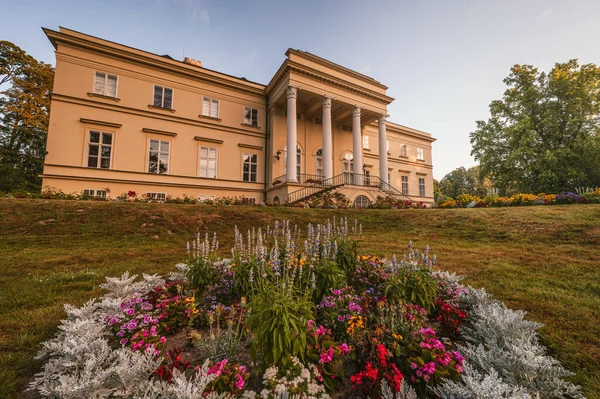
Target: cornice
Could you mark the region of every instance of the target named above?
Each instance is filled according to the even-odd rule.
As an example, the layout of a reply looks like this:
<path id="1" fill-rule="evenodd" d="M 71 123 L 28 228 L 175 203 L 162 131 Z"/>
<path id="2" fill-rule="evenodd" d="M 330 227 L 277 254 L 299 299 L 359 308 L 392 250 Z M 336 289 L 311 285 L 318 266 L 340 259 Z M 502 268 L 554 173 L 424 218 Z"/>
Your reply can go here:
<path id="1" fill-rule="evenodd" d="M 305 51 L 292 49 L 291 48 L 286 52 L 286 56 L 289 56 L 289 54 L 294 54 L 301 57 L 308 59 L 319 64 L 333 69 L 338 71 L 352 76 L 367 83 L 377 86 L 386 90 L 389 88 L 373 78 L 350 69 L 328 60 Z"/>
<path id="2" fill-rule="evenodd" d="M 203 178 L 191 176 L 179 175 L 157 175 L 163 178 L 166 177 L 193 179 L 196 181 L 203 181 L 201 180 L 242 184 L 247 187 L 217 186 L 179 183 L 173 182 L 125 179 L 105 177 L 97 177 L 59 174 L 49 174 L 43 173 L 40 177 L 45 177 L 82 180 L 95 181 L 110 181 L 116 183 L 129 183 L 149 185 L 155 185 L 181 187 L 208 188 L 229 190 L 242 191 L 248 190 L 253 191 L 263 191 L 262 188 L 258 189 L 251 188 L 251 186 L 263 185 L 263 182 L 244 182 L 239 180 L 210 178 Z M 102 169 L 102 173 L 125 173 L 139 175 L 144 175 L 157 176 L 156 174 L 145 172 L 130 171 L 111 169 Z M 73 169 L 84 169 L 89 170 L 89 168 L 69 165 L 45 164 L 44 167 L 48 166 L 51 167 Z"/>
<path id="3" fill-rule="evenodd" d="M 286 60 L 269 84 L 266 89 L 266 94 L 270 96 L 272 92 L 286 76 L 286 73 L 294 72 L 345 90 L 367 98 L 375 100 L 385 104 L 390 104 L 394 99 L 394 98 L 374 91 L 346 81 L 326 73 L 292 61 Z"/>
<path id="4" fill-rule="evenodd" d="M 145 66 L 150 68 L 177 74 L 182 76 L 207 82 L 254 94 L 260 94 L 264 95 L 265 86 L 261 84 L 255 83 L 231 76 L 190 65 L 174 60 L 170 60 L 155 54 L 128 47 L 97 38 L 94 40 L 44 28 L 42 28 L 56 49 L 61 44 L 83 49 Z M 84 35 L 92 38 L 92 36 Z"/>
<path id="5" fill-rule="evenodd" d="M 56 93 L 52 93 L 52 102 L 56 101 L 112 111 L 115 112 L 146 117 L 189 125 L 207 128 L 212 130 L 216 130 L 260 138 L 264 138 L 265 132 L 257 132 L 249 129 L 245 129 L 213 123 L 206 121 L 187 118 L 170 114 L 156 112 L 148 110 L 126 107 L 119 104 L 109 104 L 91 99 L 69 96 Z"/>
<path id="6" fill-rule="evenodd" d="M 120 65 L 103 63 L 99 61 L 92 61 L 70 54 L 60 53 L 56 53 L 56 60 L 66 62 L 77 65 L 118 75 L 120 77 L 128 77 L 155 85 L 158 81 L 165 82 L 172 88 L 176 90 L 182 90 L 203 96 L 207 96 L 221 100 L 226 100 L 235 104 L 248 105 L 252 103 L 258 107 L 264 107 L 265 103 L 265 93 L 261 92 L 256 99 L 249 99 L 231 92 L 227 93 L 217 87 L 213 87 L 209 86 L 205 87 L 177 81 L 169 80 L 150 74 L 123 68 Z M 108 99 L 115 101 L 111 96 Z M 263 101 L 257 101 L 259 97 Z"/>

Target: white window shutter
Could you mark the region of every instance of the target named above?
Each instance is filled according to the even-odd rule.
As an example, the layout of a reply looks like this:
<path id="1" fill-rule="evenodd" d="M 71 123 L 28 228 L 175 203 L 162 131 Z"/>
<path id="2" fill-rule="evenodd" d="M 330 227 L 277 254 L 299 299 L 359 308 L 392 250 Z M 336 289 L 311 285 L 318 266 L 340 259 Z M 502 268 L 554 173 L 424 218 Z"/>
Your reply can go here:
<path id="1" fill-rule="evenodd" d="M 365 136 L 367 135 L 363 136 L 363 149 L 369 149 L 369 136 Z"/>

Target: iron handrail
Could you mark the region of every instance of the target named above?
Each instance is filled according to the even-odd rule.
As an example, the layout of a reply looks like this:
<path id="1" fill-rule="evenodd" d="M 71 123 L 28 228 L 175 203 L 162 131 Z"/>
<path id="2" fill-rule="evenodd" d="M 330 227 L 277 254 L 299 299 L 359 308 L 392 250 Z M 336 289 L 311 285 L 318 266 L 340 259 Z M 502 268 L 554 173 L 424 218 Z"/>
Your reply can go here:
<path id="1" fill-rule="evenodd" d="M 318 193 L 332 190 L 341 186 L 355 186 L 376 188 L 388 194 L 403 197 L 412 202 L 412 198 L 397 189 L 387 182 L 383 181 L 377 176 L 373 176 L 349 172 L 345 172 L 329 179 L 319 180 L 309 186 L 303 188 L 295 191 L 288 194 L 288 203 L 294 203 L 304 199 L 308 199 Z"/>

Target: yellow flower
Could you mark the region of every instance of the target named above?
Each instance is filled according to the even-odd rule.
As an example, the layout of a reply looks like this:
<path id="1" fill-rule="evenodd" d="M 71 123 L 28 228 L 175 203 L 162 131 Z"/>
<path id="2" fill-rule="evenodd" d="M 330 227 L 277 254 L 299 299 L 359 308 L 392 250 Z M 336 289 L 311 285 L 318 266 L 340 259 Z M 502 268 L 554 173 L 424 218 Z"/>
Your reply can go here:
<path id="1" fill-rule="evenodd" d="M 397 334 L 392 334 L 392 336 L 394 339 L 399 341 L 403 339 L 403 337 L 401 335 Z"/>

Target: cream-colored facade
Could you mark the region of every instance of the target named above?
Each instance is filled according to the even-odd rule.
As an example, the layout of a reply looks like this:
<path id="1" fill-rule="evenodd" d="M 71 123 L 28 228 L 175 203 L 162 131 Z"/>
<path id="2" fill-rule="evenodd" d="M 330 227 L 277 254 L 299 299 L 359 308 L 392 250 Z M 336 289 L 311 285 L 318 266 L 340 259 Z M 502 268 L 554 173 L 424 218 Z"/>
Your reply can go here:
<path id="1" fill-rule="evenodd" d="M 160 199 L 165 196 L 203 198 L 230 196 L 244 196 L 259 202 L 268 200 L 283 203 L 299 198 L 298 190 L 311 194 L 335 183 L 336 188 L 363 205 L 365 200 L 372 201 L 379 195 L 407 196 L 416 201 L 433 202 L 432 135 L 386 121 L 387 107 L 394 99 L 386 95 L 387 87 L 373 79 L 306 52 L 289 49 L 284 62 L 267 86 L 204 68 L 198 61 L 187 59 L 182 62 L 62 28 L 58 31 L 44 30 L 56 50 L 56 68 L 43 179 L 43 187 L 54 187 L 67 192 L 89 192 L 113 197 L 131 191 Z"/>

